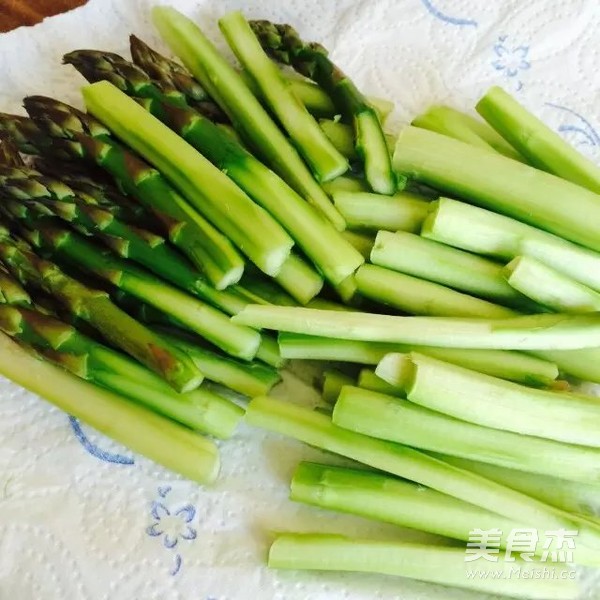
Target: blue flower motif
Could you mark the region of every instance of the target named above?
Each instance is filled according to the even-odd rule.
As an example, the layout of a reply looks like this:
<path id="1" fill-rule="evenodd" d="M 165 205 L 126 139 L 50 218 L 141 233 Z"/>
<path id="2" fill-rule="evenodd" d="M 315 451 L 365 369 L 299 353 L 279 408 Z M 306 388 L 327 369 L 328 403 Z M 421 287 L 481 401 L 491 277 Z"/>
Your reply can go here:
<path id="1" fill-rule="evenodd" d="M 517 91 L 523 87 L 523 82 L 516 79 L 520 72 L 530 69 L 531 65 L 528 59 L 529 50 L 529 46 L 522 45 L 511 47 L 507 42 L 508 36 L 504 35 L 499 37 L 497 42 L 493 47 L 493 51 L 496 58 L 492 61 L 492 65 L 497 71 L 502 72 L 507 79 L 514 79 Z"/>
<path id="2" fill-rule="evenodd" d="M 175 510 L 167 506 L 165 500 L 171 490 L 170 486 L 159 487 L 157 491 L 159 498 L 151 503 L 150 514 L 154 522 L 145 529 L 148 536 L 161 538 L 165 549 L 171 550 L 177 547 L 181 540 L 190 541 L 197 539 L 197 530 L 190 525 L 196 515 L 196 508 L 190 504 L 179 507 Z M 175 567 L 171 571 L 171 575 L 176 575 L 181 569 L 183 560 L 180 554 L 175 554 Z"/>

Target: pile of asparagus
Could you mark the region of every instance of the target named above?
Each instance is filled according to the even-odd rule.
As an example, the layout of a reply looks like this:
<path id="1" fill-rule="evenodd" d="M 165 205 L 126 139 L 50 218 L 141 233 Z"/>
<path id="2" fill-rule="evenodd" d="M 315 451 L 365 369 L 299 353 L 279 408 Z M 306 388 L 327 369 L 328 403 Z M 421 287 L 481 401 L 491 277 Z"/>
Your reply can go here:
<path id="1" fill-rule="evenodd" d="M 76 50 L 63 57 L 91 83 L 82 89 L 87 113 L 54 99 L 33 95 L 23 101 L 28 117 L 0 113 L 0 353 L 0 372 L 124 444 L 191 479 L 208 484 L 218 475 L 218 448 L 209 437 L 230 438 L 245 413 L 246 421 L 362 463 L 364 471 L 302 462 L 293 477 L 290 496 L 297 501 L 441 535 L 456 541 L 443 546 L 355 539 L 323 534 L 280 534 L 270 549 L 272 567 L 372 571 L 527 598 L 575 598 L 579 588 L 571 576 L 547 580 L 534 576 L 545 550 L 561 551 L 543 538 L 547 530 L 577 531 L 576 563 L 600 566 L 600 521 L 590 513 L 600 482 L 600 405 L 594 397 L 571 391 L 569 378 L 600 383 L 600 208 L 600 171 L 499 88 L 490 89 L 476 108 L 486 122 L 444 106 L 433 107 L 395 137 L 382 129 L 393 104 L 363 95 L 319 44 L 303 42 L 293 28 L 229 13 L 218 23 L 242 70 L 231 67 L 194 23 L 173 9 L 160 7 L 152 13 L 158 30 L 185 67 L 131 36 L 131 60 L 104 50 Z M 528 528 L 536 531 L 535 560 L 477 562 L 478 571 L 503 575 L 469 577 L 464 545 L 473 529 L 502 529 L 501 549 L 510 548 L 510 531 Z M 268 397 L 288 359 L 323 360 L 323 405 L 316 410 Z M 224 388 L 252 399 L 245 409 Z M 526 575 L 509 577 L 515 567 Z"/>

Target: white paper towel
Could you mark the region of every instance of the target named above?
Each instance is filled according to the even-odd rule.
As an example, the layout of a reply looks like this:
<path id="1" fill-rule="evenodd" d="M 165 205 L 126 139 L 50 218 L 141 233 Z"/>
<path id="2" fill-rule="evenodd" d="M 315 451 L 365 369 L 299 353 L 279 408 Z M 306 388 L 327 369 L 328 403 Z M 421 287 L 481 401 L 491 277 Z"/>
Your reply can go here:
<path id="1" fill-rule="evenodd" d="M 290 474 L 302 458 L 335 460 L 300 444 L 244 426 L 234 440 L 222 444 L 223 472 L 215 487 L 201 489 L 116 445 L 14 385 L 2 380 L 0 388 L 0 600 L 395 600 L 475 600 L 483 595 L 389 577 L 343 574 L 275 572 L 264 567 L 271 532 L 284 530 L 340 532 L 363 536 L 418 538 L 418 534 L 293 504 L 287 498 Z M 387 127 L 393 131 L 433 103 L 447 103 L 468 111 L 489 85 L 502 84 L 592 159 L 600 156 L 599 68 L 600 9 L 596 0 L 491 0 L 296 0 L 282 3 L 271 0 L 174 0 L 169 3 L 194 17 L 217 40 L 216 18 L 230 9 L 241 8 L 250 17 L 292 23 L 306 38 L 324 42 L 338 62 L 367 93 L 393 99 L 397 105 Z M 127 55 L 129 32 L 162 48 L 149 20 L 150 0 L 91 0 L 88 5 L 30 28 L 23 28 L 0 36 L 0 111 L 19 112 L 23 95 L 45 93 L 81 106 L 77 88 L 83 81 L 72 68 L 60 65 L 63 53 L 78 48 L 107 49 Z M 287 374 L 276 394 L 298 402 L 314 402 L 316 396 L 310 385 L 310 368 Z"/>

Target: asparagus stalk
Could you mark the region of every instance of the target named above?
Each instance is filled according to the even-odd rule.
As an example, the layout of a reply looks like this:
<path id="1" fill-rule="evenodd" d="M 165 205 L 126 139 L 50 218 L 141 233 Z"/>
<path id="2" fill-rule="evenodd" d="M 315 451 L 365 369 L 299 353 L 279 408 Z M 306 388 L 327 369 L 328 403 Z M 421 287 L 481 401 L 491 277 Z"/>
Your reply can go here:
<path id="1" fill-rule="evenodd" d="M 456 317 L 409 317 L 353 312 L 341 312 L 295 307 L 249 305 L 231 319 L 234 323 L 259 328 L 263 327 L 279 331 L 370 342 L 387 342 L 405 344 L 430 345 L 453 348 L 528 350 L 565 350 L 600 347 L 600 317 L 594 313 L 583 315 L 545 314 L 531 315 L 502 319 L 460 318 Z"/>
<path id="2" fill-rule="evenodd" d="M 80 419 L 104 434 L 189 479 L 203 483 L 211 483 L 216 479 L 219 469 L 219 455 L 214 443 L 197 435 L 183 427 L 113 393 L 90 384 L 44 361 L 40 361 L 2 334 L 0 338 L 0 373 L 30 391 L 39 395 L 59 408 Z"/>
<path id="3" fill-rule="evenodd" d="M 168 7 L 156 7 L 153 11 L 154 22 L 163 38 L 230 118 L 246 142 L 250 144 L 273 170 L 280 176 L 307 201 L 324 214 L 340 231 L 345 227 L 344 220 L 330 202 L 323 190 L 314 179 L 298 153 L 248 88 L 240 77 L 193 22 L 177 11 Z"/>
<path id="4" fill-rule="evenodd" d="M 500 467 L 485 463 L 444 455 L 438 457 L 449 463 L 476 473 L 519 491 L 527 495 L 569 512 L 583 514 L 587 516 L 596 514 L 597 499 L 600 490 L 598 486 L 585 482 L 577 482 Z"/>
<path id="5" fill-rule="evenodd" d="M 353 378 L 339 371 L 333 370 L 328 370 L 323 373 L 322 399 L 329 404 L 334 404 L 337 400 L 339 394 L 344 386 L 349 385 L 354 385 L 355 381 Z"/>
<path id="6" fill-rule="evenodd" d="M 199 345 L 180 335 L 161 329 L 159 331 L 161 336 L 180 348 L 188 354 L 207 379 L 223 385 L 235 391 L 250 397 L 267 394 L 282 378 L 276 369 L 257 362 L 249 363 L 239 361 L 216 353 Z"/>
<path id="7" fill-rule="evenodd" d="M 231 437 L 243 414 L 243 410 L 231 402 L 203 388 L 180 394 L 174 391 L 160 378 L 134 361 L 106 347 L 81 333 L 71 326 L 57 319 L 34 310 L 15 306 L 1 305 L 0 310 L 0 330 L 25 347 L 29 347 L 35 353 L 68 370 L 78 377 L 136 401 L 162 415 L 178 422 L 187 427 L 223 438 Z"/>
<path id="8" fill-rule="evenodd" d="M 342 72 L 329 58 L 326 50 L 320 44 L 303 42 L 296 31 L 288 25 L 279 25 L 264 21 L 252 21 L 251 26 L 266 51 L 277 60 L 290 65 L 300 73 L 316 81 L 330 96 L 341 113 L 348 121 L 353 123 L 357 153 L 364 163 L 365 176 L 372 190 L 382 194 L 393 194 L 397 187 L 385 138 L 378 115 L 365 97 L 347 75 Z"/>
<path id="9" fill-rule="evenodd" d="M 268 397 L 257 397 L 250 402 L 247 409 L 246 418 L 250 424 L 292 437 L 316 447 L 353 459 L 380 470 L 402 477 L 499 514 L 503 516 L 529 522 L 531 526 L 543 529 L 561 527 L 579 530 L 579 541 L 589 547 L 598 548 L 600 536 L 595 525 L 578 520 L 574 517 L 494 482 L 434 459 L 416 450 L 401 445 L 372 438 L 337 427 L 328 417 L 312 410 Z"/>
<path id="10" fill-rule="evenodd" d="M 519 256 L 529 256 L 595 290 L 600 292 L 600 254 L 580 247 L 553 235 L 501 215 L 447 198 L 443 198 L 432 205 L 432 210 L 422 227 L 422 235 L 427 238 L 472 252 L 489 255 L 507 262 Z"/>
<path id="11" fill-rule="evenodd" d="M 510 158 L 526 163 L 526 159 L 499 134 L 485 123 L 469 115 L 443 105 L 431 106 L 425 113 L 412 120 L 412 125 L 442 134 L 470 144 L 479 148 L 498 152 Z"/>
<path id="12" fill-rule="evenodd" d="M 332 418 L 335 425 L 354 432 L 424 450 L 536 473 L 577 481 L 598 483 L 600 479 L 598 460 L 600 453 L 597 449 L 561 443 L 551 440 L 494 429 L 455 419 L 403 399 L 346 385 L 342 390 L 336 403 Z"/>
<path id="13" fill-rule="evenodd" d="M 111 343 L 133 357 L 163 378 L 178 391 L 189 391 L 196 388 L 202 380 L 202 375 L 187 355 L 156 335 L 113 304 L 106 293 L 89 288 L 66 274 L 53 263 L 37 256 L 25 242 L 11 237 L 4 226 L 0 230 L 0 259 L 18 281 L 27 287 L 41 288 L 47 293 L 56 298 L 67 311 L 74 316 L 83 319 L 98 331 Z"/>
<path id="14" fill-rule="evenodd" d="M 319 124 L 323 132 L 338 151 L 352 163 L 356 162 L 360 158 L 354 143 L 354 132 L 352 126 L 336 120 L 324 119 L 320 119 Z M 389 153 L 392 154 L 395 147 L 396 138 L 393 134 L 384 133 L 385 142 Z M 403 189 L 405 183 L 405 178 L 396 178 L 396 189 Z"/>
<path id="15" fill-rule="evenodd" d="M 262 270 L 269 275 L 276 275 L 287 258 L 294 242 L 266 211 L 257 205 L 223 173 L 217 169 L 197 151 L 162 123 L 150 115 L 140 106 L 107 81 L 101 81 L 83 88 L 83 95 L 88 110 L 110 128 L 118 137 L 129 145 L 169 178 L 173 183 L 200 212 L 225 234 Z"/>
<path id="16" fill-rule="evenodd" d="M 165 313 L 226 352 L 239 358 L 250 360 L 255 356 L 260 342 L 260 334 L 248 328 L 231 324 L 229 317 L 211 306 L 166 283 L 144 270 L 103 250 L 76 233 L 48 220 L 26 221 L 27 227 L 38 237 L 40 245 L 55 256 L 94 274 L 118 288 Z"/>
<path id="17" fill-rule="evenodd" d="M 495 153 L 481 152 L 478 148 L 436 133 L 413 127 L 409 127 L 400 134 L 394 155 L 394 167 L 399 172 L 448 193 L 465 199 L 472 203 L 503 213 L 556 234 L 568 240 L 600 251 L 600 242 L 593 222 L 600 217 L 600 204 L 595 194 L 572 183 Z"/>
<path id="18" fill-rule="evenodd" d="M 354 192 L 338 191 L 333 194 L 334 204 L 344 217 L 350 229 L 381 230 L 418 232 L 430 209 L 430 203 L 415 195 L 407 192 L 399 192 L 391 197 L 362 192 Z"/>
<path id="19" fill-rule="evenodd" d="M 0 269 L 0 304 L 3 304 L 20 307 L 27 307 L 32 305 L 32 301 L 30 296 L 17 280 L 12 277 L 7 271 Z"/>
<path id="20" fill-rule="evenodd" d="M 328 338 L 281 332 L 279 336 L 279 344 L 283 358 L 291 359 L 320 360 L 351 362 L 362 364 L 376 365 L 389 353 L 406 353 L 414 351 L 455 364 L 462 365 L 473 370 L 529 385 L 548 386 L 558 375 L 558 369 L 555 363 L 523 353 L 497 350 L 475 350 L 399 344 Z"/>
<path id="21" fill-rule="evenodd" d="M 384 356 L 378 364 L 375 371 L 375 375 L 393 388 L 402 392 L 402 397 L 406 398 L 406 391 L 410 386 L 411 380 L 414 375 L 414 367 L 410 359 L 410 355 L 394 352 Z M 380 390 L 371 390 L 375 392 Z"/>
<path id="22" fill-rule="evenodd" d="M 514 311 L 505 307 L 459 292 L 433 282 L 424 280 L 377 266 L 368 264 L 362 266 L 355 275 L 355 280 L 360 294 L 372 300 L 392 307 L 405 313 L 436 316 L 477 317 L 490 319 L 511 317 L 515 315 Z"/>
<path id="23" fill-rule="evenodd" d="M 498 86 L 491 87 L 477 104 L 476 110 L 502 137 L 522 154 L 533 165 L 586 188 L 596 193 L 600 193 L 600 169 L 591 161 L 583 156 L 505 91 Z"/>
<path id="24" fill-rule="evenodd" d="M 226 15 L 219 20 L 219 26 L 229 45 L 245 70 L 260 90 L 261 95 L 310 167 L 318 181 L 325 181 L 333 179 L 348 170 L 348 162 L 334 147 L 320 129 L 317 123 L 294 93 L 290 90 L 277 67 L 264 52 L 259 41 L 241 12 L 235 11 Z"/>
<path id="25" fill-rule="evenodd" d="M 505 279 L 502 265 L 486 258 L 468 253 L 457 249 L 407 232 L 399 231 L 395 233 L 379 231 L 369 258 L 373 264 L 440 284 L 497 302 L 517 307 L 526 305 L 527 301 L 522 294 L 511 286 Z"/>
<path id="26" fill-rule="evenodd" d="M 19 153 L 16 145 L 9 139 L 0 138 L 0 166 L 17 167 L 21 167 L 25 165 Z"/>
<path id="27" fill-rule="evenodd" d="M 524 561 L 520 559 L 510 562 L 502 560 L 492 563 L 477 564 L 476 570 L 465 562 L 465 552 L 463 548 L 437 546 L 405 542 L 353 539 L 340 535 L 324 534 L 288 534 L 278 534 L 269 551 L 269 566 L 273 568 L 364 572 L 400 576 L 445 585 L 455 586 L 481 592 L 505 594 L 512 597 L 533 600 L 573 600 L 579 596 L 580 590 L 574 578 L 543 580 L 539 575 L 543 568 L 541 563 Z M 522 575 L 518 579 L 510 574 L 518 571 Z M 478 575 L 473 578 L 471 571 Z"/>
<path id="28" fill-rule="evenodd" d="M 377 375 L 375 371 L 367 368 L 364 368 L 360 371 L 357 383 L 360 388 L 385 394 L 392 396 L 397 396 L 404 397 L 404 390 L 400 387 L 389 383 Z"/>
<path id="29" fill-rule="evenodd" d="M 26 109 L 48 133 L 43 142 L 37 142 L 42 131 L 32 123 L 8 115 L 0 116 L 0 127 L 4 126 L 13 130 L 18 126 L 22 150 L 29 148 L 33 140 L 38 148 L 52 147 L 52 151 L 62 152 L 70 157 L 87 159 L 108 171 L 128 192 L 156 214 L 163 224 L 170 240 L 198 267 L 203 270 L 217 289 L 222 289 L 240 280 L 244 266 L 242 259 L 229 240 L 200 215 L 172 188 L 159 172 L 133 154 L 111 140 L 109 136 L 110 132 L 89 116 L 65 104 L 46 98 L 36 97 L 25 99 Z"/>
<path id="30" fill-rule="evenodd" d="M 83 50 L 78 50 L 65 55 L 64 61 L 75 66 L 90 81 L 110 80 L 127 94 L 147 98 L 142 104 L 152 114 L 164 122 L 226 174 L 256 202 L 271 214 L 288 232 L 307 255 L 334 285 L 346 278 L 362 263 L 360 257 L 341 237 L 331 224 L 325 221 L 290 187 L 272 171 L 266 167 L 240 144 L 208 119 L 189 107 L 173 105 L 170 94 L 153 83 L 145 73 L 119 56 L 111 53 Z"/>
<path id="31" fill-rule="evenodd" d="M 134 35 L 130 35 L 130 51 L 134 63 L 143 70 L 154 80 L 172 90 L 176 90 L 185 97 L 186 102 L 201 113 L 218 122 L 228 122 L 227 117 L 219 107 L 209 96 L 195 78 L 183 67 L 178 63 L 163 56 Z"/>
<path id="32" fill-rule="evenodd" d="M 297 466 L 292 479 L 290 499 L 330 510 L 339 511 L 418 530 L 432 533 L 467 542 L 471 540 L 470 534 L 475 528 L 485 530 L 498 529 L 503 532 L 499 547 L 504 548 L 512 544 L 507 538 L 514 529 L 527 529 L 527 524 L 512 520 L 416 484 L 374 472 L 303 462 Z M 540 531 L 537 554 L 542 554 L 542 543 L 545 533 Z"/>
<path id="33" fill-rule="evenodd" d="M 13 214 L 27 215 L 30 211 L 42 215 L 53 215 L 71 224 L 80 232 L 86 235 L 95 237 L 121 257 L 137 262 L 168 281 L 231 315 L 240 311 L 247 303 L 236 291 L 219 291 L 212 287 L 203 275 L 168 245 L 163 238 L 149 231 L 137 228 L 119 220 L 110 211 L 76 201 L 71 202 L 47 200 L 42 198 L 31 202 L 14 201 L 10 204 Z M 0 188 L 0 197 L 4 189 Z"/>
<path id="34" fill-rule="evenodd" d="M 594 397 L 527 388 L 518 384 L 476 372 L 429 357 L 413 354 L 410 358 L 415 370 L 406 395 L 409 400 L 423 406 L 466 421 L 498 429 L 586 446 L 600 447 L 600 437 L 597 424 L 600 413 L 600 406 Z"/>
<path id="35" fill-rule="evenodd" d="M 354 176 L 345 175 L 337 178 L 329 182 L 322 183 L 322 188 L 326 191 L 329 196 L 333 196 L 335 192 L 343 191 L 354 192 L 368 192 L 369 188 L 364 179 Z"/>
<path id="36" fill-rule="evenodd" d="M 529 256 L 521 256 L 512 260 L 505 268 L 506 280 L 514 289 L 538 303 L 547 307 L 553 311 L 567 313 L 580 313 L 600 311 L 600 293 L 576 281 L 548 266 L 536 259 Z"/>

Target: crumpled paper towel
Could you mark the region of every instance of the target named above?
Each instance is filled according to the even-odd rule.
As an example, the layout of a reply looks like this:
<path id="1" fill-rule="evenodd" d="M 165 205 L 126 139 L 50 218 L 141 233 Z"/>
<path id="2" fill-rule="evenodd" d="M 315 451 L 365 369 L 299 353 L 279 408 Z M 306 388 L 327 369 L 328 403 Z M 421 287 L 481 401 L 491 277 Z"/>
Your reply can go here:
<path id="1" fill-rule="evenodd" d="M 264 565 L 271 532 L 286 530 L 335 532 L 412 539 L 418 534 L 290 503 L 287 498 L 290 475 L 300 459 L 334 459 L 292 441 L 244 426 L 233 440 L 222 444 L 223 470 L 216 486 L 202 489 L 123 449 L 9 382 L 0 381 L 0 600 L 389 600 L 475 600 L 483 595 L 390 577 L 326 573 L 270 572 Z M 397 107 L 386 128 L 394 131 L 433 103 L 446 103 L 468 110 L 489 85 L 502 84 L 592 159 L 600 155 L 599 41 L 600 11 L 595 0 L 356 0 L 275 2 L 271 0 L 169 0 L 171 4 L 196 18 L 217 39 L 216 17 L 239 7 L 250 17 L 293 23 L 306 38 L 324 42 L 338 62 L 367 93 L 393 99 Z M 72 68 L 60 65 L 63 53 L 76 48 L 99 48 L 127 54 L 127 36 L 133 32 L 152 44 L 162 47 L 150 22 L 151 0 L 91 0 L 85 8 L 0 36 L 0 111 L 20 111 L 21 99 L 26 94 L 46 94 L 81 105 L 77 87 L 83 82 Z M 315 402 L 309 368 L 287 374 L 276 394 L 298 402 Z"/>

